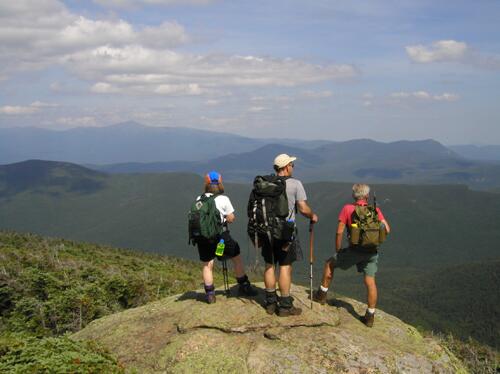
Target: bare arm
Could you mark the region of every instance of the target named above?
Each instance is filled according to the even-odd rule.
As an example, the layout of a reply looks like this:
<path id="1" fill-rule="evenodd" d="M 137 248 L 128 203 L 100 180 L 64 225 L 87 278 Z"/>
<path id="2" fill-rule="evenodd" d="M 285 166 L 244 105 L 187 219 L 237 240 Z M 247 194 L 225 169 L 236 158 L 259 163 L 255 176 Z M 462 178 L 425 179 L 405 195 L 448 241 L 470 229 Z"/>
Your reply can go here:
<path id="1" fill-rule="evenodd" d="M 385 226 L 385 227 L 387 234 L 389 234 L 391 230 L 389 225 L 387 221 L 385 219 L 381 221 Z"/>
<path id="2" fill-rule="evenodd" d="M 335 247 L 337 252 L 339 252 L 342 247 L 342 243 L 343 233 L 345 229 L 345 224 L 339 220 L 336 235 L 336 244 L 335 242 L 336 247 Z"/>
<path id="3" fill-rule="evenodd" d="M 308 218 L 314 223 L 318 222 L 318 218 L 316 214 L 314 213 L 305 200 L 295 202 L 297 203 L 298 211 L 304 216 Z"/>

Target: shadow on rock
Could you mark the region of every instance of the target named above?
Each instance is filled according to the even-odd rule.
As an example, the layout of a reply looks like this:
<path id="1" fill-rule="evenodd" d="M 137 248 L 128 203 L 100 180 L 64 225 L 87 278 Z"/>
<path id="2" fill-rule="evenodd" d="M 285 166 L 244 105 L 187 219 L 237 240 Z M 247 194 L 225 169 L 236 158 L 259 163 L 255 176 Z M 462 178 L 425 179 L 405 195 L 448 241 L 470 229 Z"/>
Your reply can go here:
<path id="1" fill-rule="evenodd" d="M 344 309 L 356 319 L 358 320 L 363 316 L 359 314 L 358 314 L 352 304 L 343 300 L 339 299 L 328 299 L 327 302 L 328 305 L 333 306 L 337 308 L 342 308 Z M 307 291 L 308 298 L 310 301 L 310 289 L 305 289 L 306 293 Z"/>
<path id="2" fill-rule="evenodd" d="M 215 293 L 217 297 L 235 298 L 240 299 L 246 299 L 250 300 L 255 301 L 259 304 L 264 308 L 265 304 L 265 298 L 264 289 L 259 287 L 253 286 L 258 293 L 256 296 L 250 296 L 239 294 L 239 285 L 232 285 L 228 291 L 217 289 Z M 178 302 L 186 300 L 194 300 L 206 303 L 206 293 L 193 290 L 180 295 L 175 301 Z"/>
<path id="3" fill-rule="evenodd" d="M 358 320 L 363 316 L 359 314 L 358 314 L 351 303 L 345 301 L 340 299 L 331 299 L 326 302 L 330 305 L 338 308 L 342 308 L 344 309 L 356 319 Z"/>

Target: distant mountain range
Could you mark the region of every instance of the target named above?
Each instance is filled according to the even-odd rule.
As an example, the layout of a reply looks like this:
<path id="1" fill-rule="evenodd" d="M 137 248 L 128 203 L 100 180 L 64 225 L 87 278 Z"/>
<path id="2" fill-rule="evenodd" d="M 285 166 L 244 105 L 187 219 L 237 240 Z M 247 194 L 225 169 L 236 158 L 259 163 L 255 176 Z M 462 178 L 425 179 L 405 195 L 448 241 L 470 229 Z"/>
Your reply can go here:
<path id="1" fill-rule="evenodd" d="M 471 145 L 456 145 L 452 146 L 449 146 L 449 148 L 458 154 L 466 158 L 474 160 L 495 161 L 500 161 L 500 145 L 485 145 L 481 146 Z"/>
<path id="2" fill-rule="evenodd" d="M 244 182 L 249 183 L 256 174 L 272 173 L 272 161 L 277 154 L 286 153 L 297 156 L 296 175 L 306 181 L 363 181 L 371 183 L 446 184 L 465 184 L 474 189 L 492 190 L 500 187 L 500 161 L 471 160 L 461 155 L 472 155 L 471 148 L 476 150 L 474 158 L 492 158 L 495 153 L 495 147 L 480 149 L 460 146 L 450 149 L 433 140 L 411 141 L 401 141 L 386 143 L 365 139 L 337 142 L 323 140 L 305 141 L 294 139 L 260 139 L 243 137 L 231 134 L 183 128 L 144 126 L 134 122 L 127 122 L 107 127 L 97 128 L 82 128 L 60 131 L 32 128 L 20 128 L 0 129 L 0 165 L 32 159 L 54 160 L 81 164 L 105 173 L 138 173 L 183 172 L 203 174 L 212 169 L 222 171 L 225 181 Z M 491 156 L 483 156 L 487 150 Z"/>
<path id="3" fill-rule="evenodd" d="M 250 151 L 274 141 L 273 139 L 256 139 L 225 133 L 201 130 L 192 128 L 158 127 L 145 126 L 134 122 L 126 122 L 106 127 L 99 127 L 77 128 L 61 131 L 57 131 L 39 128 L 0 128 L 0 164 L 5 164 L 23 161 L 30 159 L 38 159 L 71 162 L 81 164 L 103 164 L 133 162 L 161 162 L 180 160 L 194 161 L 217 157 L 225 154 Z M 290 139 L 282 139 L 281 144 L 299 145 L 304 148 L 313 147 L 329 142 L 326 141 L 305 141 Z"/>
<path id="4" fill-rule="evenodd" d="M 489 163 L 465 159 L 436 141 L 431 140 L 384 143 L 366 139 L 356 140 L 326 144 L 310 149 L 280 144 L 267 144 L 253 151 L 229 154 L 203 161 L 186 161 L 147 163 L 130 163 L 95 166 L 89 166 L 97 170 L 112 173 L 194 172 L 202 175 L 212 168 L 220 171 L 226 180 L 240 182 L 250 182 L 255 175 L 272 172 L 272 161 L 278 153 L 287 153 L 298 157 L 295 170 L 296 175 L 306 181 L 362 181 L 372 183 L 464 184 L 477 189 L 488 189 L 500 186 L 500 163 Z"/>

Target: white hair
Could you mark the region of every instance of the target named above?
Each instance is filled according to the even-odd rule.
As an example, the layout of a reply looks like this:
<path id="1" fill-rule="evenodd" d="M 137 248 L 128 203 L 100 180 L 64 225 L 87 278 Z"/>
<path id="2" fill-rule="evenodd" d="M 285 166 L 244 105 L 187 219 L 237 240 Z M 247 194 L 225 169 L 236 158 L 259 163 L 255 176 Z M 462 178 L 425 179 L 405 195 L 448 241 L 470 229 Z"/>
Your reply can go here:
<path id="1" fill-rule="evenodd" d="M 354 184 L 352 188 L 352 196 L 355 200 L 359 200 L 368 197 L 370 192 L 370 188 L 369 185 L 365 184 Z"/>

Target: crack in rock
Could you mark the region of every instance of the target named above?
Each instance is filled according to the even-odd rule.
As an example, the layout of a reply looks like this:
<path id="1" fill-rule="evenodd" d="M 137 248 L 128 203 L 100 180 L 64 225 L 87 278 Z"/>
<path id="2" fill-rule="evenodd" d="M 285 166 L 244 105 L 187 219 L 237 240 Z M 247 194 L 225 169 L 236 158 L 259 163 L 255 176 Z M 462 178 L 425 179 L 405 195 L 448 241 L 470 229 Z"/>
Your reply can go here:
<path id="1" fill-rule="evenodd" d="M 312 324 L 302 323 L 286 325 L 275 325 L 269 324 L 254 326 L 230 327 L 227 328 L 225 327 L 209 325 L 196 325 L 188 327 L 184 327 L 178 324 L 176 326 L 178 333 L 183 334 L 193 330 L 202 329 L 218 330 L 224 333 L 231 334 L 240 334 L 251 333 L 269 329 L 274 328 L 281 328 L 286 329 L 302 327 L 307 327 L 314 328 L 327 326 L 332 327 L 337 327 L 331 323 L 323 322 Z"/>

